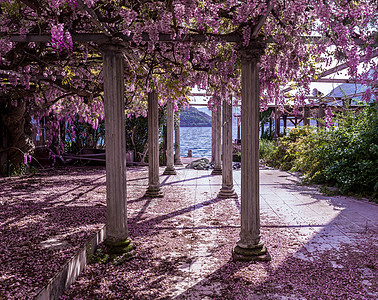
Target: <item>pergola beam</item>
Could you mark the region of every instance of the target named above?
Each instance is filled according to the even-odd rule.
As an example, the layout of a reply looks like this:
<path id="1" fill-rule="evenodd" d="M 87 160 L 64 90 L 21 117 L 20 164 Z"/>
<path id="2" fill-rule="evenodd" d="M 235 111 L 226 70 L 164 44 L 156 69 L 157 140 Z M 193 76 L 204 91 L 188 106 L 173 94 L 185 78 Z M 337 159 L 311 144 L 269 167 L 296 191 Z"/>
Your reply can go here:
<path id="1" fill-rule="evenodd" d="M 357 80 L 352 80 L 348 81 L 347 79 L 340 79 L 322 78 L 341 71 L 349 67 L 346 63 L 344 63 L 325 71 L 319 75 L 317 79 L 310 80 L 312 81 L 310 82 L 314 82 L 335 83 L 361 83 L 361 81 Z M 376 51 L 373 51 L 371 59 L 378 56 L 378 50 L 374 50 Z M 284 93 L 291 91 L 292 89 L 290 86 L 282 91 Z M 359 63 L 363 62 L 365 60 L 365 56 L 364 56 L 359 59 Z"/>
<path id="2" fill-rule="evenodd" d="M 345 62 L 344 64 L 339 65 L 330 69 L 326 71 L 321 74 L 320 74 L 319 78 L 323 77 L 328 76 L 334 73 L 339 72 L 349 67 L 348 66 Z M 378 50 L 374 50 L 372 54 L 372 58 L 378 56 Z M 359 59 L 359 63 L 363 62 L 365 60 L 365 56 L 364 56 Z"/>
<path id="3" fill-rule="evenodd" d="M 99 20 L 94 10 L 89 7 L 82 2 L 82 0 L 76 0 L 77 5 L 80 10 L 89 14 L 89 18 L 93 24 L 95 24 L 98 28 L 102 30 L 107 37 L 111 37 L 112 36 L 110 31 L 108 27 L 106 25 L 99 21 Z"/>
<path id="4" fill-rule="evenodd" d="M 362 82 L 361 80 L 357 80 L 341 79 L 323 78 L 317 78 L 319 79 L 315 79 L 311 80 L 311 82 L 328 83 L 345 83 L 358 84 L 362 84 Z"/>
<path id="5" fill-rule="evenodd" d="M 209 38 L 215 38 L 223 41 L 235 43 L 242 43 L 242 36 L 238 34 L 188 34 L 173 38 L 170 34 L 159 33 L 159 42 L 198 42 L 200 43 L 209 41 Z M 133 41 L 133 34 L 127 35 L 120 33 L 116 33 L 111 36 L 108 36 L 103 33 L 76 33 L 71 35 L 74 42 L 84 42 L 115 43 L 122 41 L 127 41 L 125 42 Z M 9 36 L 11 42 L 51 42 L 51 34 L 27 34 L 23 35 L 17 34 L 10 34 L 6 32 L 1 32 L 0 36 Z M 307 44 L 321 43 L 327 41 L 326 38 L 315 36 L 304 36 L 300 38 Z M 271 37 L 262 38 L 258 37 L 253 41 L 263 41 L 266 43 L 274 43 L 274 39 Z M 142 41 L 146 42 L 151 41 L 148 33 L 142 33 Z M 358 45 L 363 45 L 367 42 L 361 39 L 357 38 L 353 41 Z"/>
<path id="6" fill-rule="evenodd" d="M 258 22 L 254 27 L 251 36 L 252 39 L 256 39 L 261 31 L 262 28 L 265 23 L 267 17 L 271 11 L 273 7 L 273 5 L 274 4 L 270 3 L 267 8 L 267 10 L 265 14 L 261 16 Z M 268 3 L 270 2 L 269 0 Z"/>
<path id="7" fill-rule="evenodd" d="M 229 42 L 233 42 L 237 43 L 242 41 L 242 37 L 236 34 L 215 35 L 193 34 L 182 35 L 181 37 L 173 39 L 170 34 L 159 33 L 159 42 L 207 42 L 210 37 L 218 38 L 225 41 Z M 106 42 L 108 43 L 112 41 L 116 43 L 118 38 L 119 41 L 133 41 L 133 34 L 125 35 L 121 33 L 117 33 L 110 37 L 102 33 L 93 33 L 89 34 L 85 33 L 80 33 L 78 34 L 72 34 L 72 40 L 75 42 Z M 51 34 L 25 34 L 27 35 L 12 34 L 9 39 L 13 42 L 51 42 Z M 147 42 L 151 40 L 148 33 L 142 33 L 142 40 Z M 1 35 L 7 36 L 7 33 L 2 32 Z"/>

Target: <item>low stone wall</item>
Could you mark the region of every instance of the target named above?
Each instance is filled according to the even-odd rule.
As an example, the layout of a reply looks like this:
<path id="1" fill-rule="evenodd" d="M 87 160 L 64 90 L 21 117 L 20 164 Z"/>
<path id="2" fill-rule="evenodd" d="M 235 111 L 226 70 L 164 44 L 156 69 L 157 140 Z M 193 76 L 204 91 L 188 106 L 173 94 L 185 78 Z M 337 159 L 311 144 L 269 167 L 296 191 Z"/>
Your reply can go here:
<path id="1" fill-rule="evenodd" d="M 40 291 L 36 297 L 37 300 L 54 300 L 59 298 L 64 292 L 76 279 L 84 269 L 88 262 L 91 255 L 93 255 L 99 243 L 100 243 L 105 239 L 106 231 L 105 225 L 101 230 L 96 233 L 94 237 L 91 238 L 85 246 L 81 248 L 75 256 L 68 262 L 64 265 L 63 269 L 50 280 L 49 284 Z"/>

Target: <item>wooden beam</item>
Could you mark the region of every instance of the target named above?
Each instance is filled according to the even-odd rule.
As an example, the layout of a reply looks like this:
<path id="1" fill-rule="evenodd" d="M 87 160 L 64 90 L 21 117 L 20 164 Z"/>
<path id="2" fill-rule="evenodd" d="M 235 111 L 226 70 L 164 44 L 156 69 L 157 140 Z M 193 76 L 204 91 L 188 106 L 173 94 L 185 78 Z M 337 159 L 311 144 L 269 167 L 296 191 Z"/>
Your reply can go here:
<path id="1" fill-rule="evenodd" d="M 349 67 L 348 66 L 345 62 L 344 64 L 339 65 L 328 70 L 319 75 L 319 78 L 327 76 L 332 74 L 343 70 Z M 372 58 L 378 56 L 378 50 L 374 50 L 372 54 Z M 359 63 L 363 62 L 365 60 L 365 56 L 364 56 L 359 59 Z"/>
<path id="2" fill-rule="evenodd" d="M 10 41 L 15 42 L 51 42 L 51 34 L 28 34 L 24 35 L 14 34 L 10 36 Z M 111 40 L 110 38 L 101 33 L 96 33 L 88 34 L 85 33 L 81 34 L 73 34 L 71 39 L 75 42 L 110 42 Z"/>
<path id="3" fill-rule="evenodd" d="M 346 82 L 341 79 L 335 79 L 321 78 L 327 76 L 328 76 L 332 74 L 343 70 L 349 67 L 348 66 L 345 62 L 344 64 L 339 65 L 332 68 L 326 71 L 325 71 L 318 76 L 318 79 L 314 79 L 310 81 L 313 82 L 321 82 L 340 83 L 360 83 L 360 81 Z M 378 50 L 374 50 L 372 54 L 372 58 L 378 56 Z M 290 91 L 293 89 L 290 87 L 286 88 L 281 92 L 285 93 Z M 359 63 L 363 62 L 365 58 L 365 56 L 364 56 L 359 59 Z M 335 81 L 330 81 L 333 80 Z"/>
<path id="4" fill-rule="evenodd" d="M 238 43 L 242 42 L 242 37 L 238 34 L 187 34 L 180 37 L 172 38 L 171 34 L 167 34 L 159 33 L 159 42 L 207 42 L 211 38 L 215 38 L 227 42 Z M 111 36 L 108 36 L 103 33 L 77 33 L 72 35 L 72 40 L 76 42 L 103 42 L 110 43 L 108 42 L 116 43 L 118 39 L 125 41 L 133 41 L 133 34 L 127 35 L 120 33 L 116 33 Z M 6 32 L 0 32 L 0 35 L 5 36 L 10 36 L 10 40 L 13 42 L 51 42 L 51 34 L 27 34 L 23 35 L 17 34 L 9 34 Z M 301 36 L 302 41 L 309 44 L 320 43 L 328 40 L 324 38 L 316 36 Z M 266 43 L 274 43 L 273 37 L 258 37 L 254 40 L 260 40 Z M 142 33 L 142 41 L 151 41 L 148 33 Z M 356 45 L 362 45 L 366 42 L 360 39 L 355 39 Z"/>
<path id="5" fill-rule="evenodd" d="M 346 83 L 357 84 L 361 84 L 362 82 L 361 80 L 357 80 L 341 79 L 323 78 L 317 78 L 319 79 L 314 79 L 310 81 L 312 82 L 329 83 Z"/>
<path id="6" fill-rule="evenodd" d="M 262 16 L 260 16 L 260 18 L 257 24 L 254 26 L 253 31 L 251 35 L 251 39 L 256 39 L 260 32 L 265 22 L 268 15 L 271 11 L 273 7 L 273 4 L 268 0 L 267 6 L 267 10 L 265 14 Z"/>
<path id="7" fill-rule="evenodd" d="M 38 2 L 39 1 L 31 0 L 19 0 L 22 2 L 32 9 L 35 10 L 37 10 L 40 6 Z"/>
<path id="8" fill-rule="evenodd" d="M 203 104 L 189 103 L 189 106 L 202 106 L 200 107 L 204 106 L 202 107 L 207 107 L 207 104 Z"/>
<path id="9" fill-rule="evenodd" d="M 108 27 L 101 22 L 99 20 L 94 10 L 89 7 L 82 2 L 82 0 L 76 0 L 77 6 L 82 12 L 85 12 L 89 14 L 89 18 L 100 30 L 104 32 L 104 35 L 108 36 L 106 37 L 111 37 L 112 35 Z"/>
<path id="10" fill-rule="evenodd" d="M 235 34 L 215 35 L 191 34 L 183 35 L 179 38 L 173 39 L 170 34 L 165 34 L 159 33 L 159 42 L 207 42 L 211 36 L 220 40 L 231 42 L 241 42 L 241 36 Z M 91 42 L 89 41 L 98 42 L 111 42 L 116 43 L 118 39 L 125 41 L 133 41 L 133 33 L 128 36 L 121 33 L 117 33 L 110 37 L 102 33 L 90 33 L 92 34 L 84 33 L 78 34 L 72 34 L 72 40 L 75 42 Z M 13 42 L 51 42 L 51 34 L 25 34 L 27 35 L 12 34 L 9 39 Z M 149 33 L 142 33 L 142 41 L 150 41 Z M 7 36 L 8 34 L 4 32 L 0 35 Z"/>
<path id="11" fill-rule="evenodd" d="M 189 96 L 197 97 L 198 96 L 212 96 L 210 94 L 204 93 L 190 93 Z"/>

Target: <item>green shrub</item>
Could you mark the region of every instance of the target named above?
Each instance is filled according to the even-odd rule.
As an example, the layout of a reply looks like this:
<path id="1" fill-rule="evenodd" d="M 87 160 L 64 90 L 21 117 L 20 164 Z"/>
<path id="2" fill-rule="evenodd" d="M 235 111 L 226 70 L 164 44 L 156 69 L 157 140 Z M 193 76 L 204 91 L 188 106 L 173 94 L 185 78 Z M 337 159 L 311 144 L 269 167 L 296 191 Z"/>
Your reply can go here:
<path id="1" fill-rule="evenodd" d="M 329 143 L 327 136 L 324 129 L 315 130 L 315 128 L 311 128 L 308 135 L 304 136 L 295 143 L 291 145 L 292 151 L 295 149 L 295 156 L 293 160 L 292 165 L 291 171 L 298 171 L 302 173 L 306 182 L 311 182 L 320 183 L 324 181 L 324 175 L 323 173 L 325 165 L 321 155 L 317 154 L 317 149 L 321 149 L 323 145 Z"/>
<path id="2" fill-rule="evenodd" d="M 233 162 L 241 162 L 241 152 L 239 151 L 235 153 L 233 153 Z"/>
<path id="3" fill-rule="evenodd" d="M 348 111 L 337 116 L 338 127 L 324 128 L 317 128 L 303 127 L 292 129 L 287 136 L 282 137 L 276 142 L 260 141 L 260 157 L 267 165 L 285 170 L 298 171 L 303 173 L 305 181 L 337 186 L 342 193 L 357 193 L 377 197 L 378 191 L 378 118 L 377 107 L 373 105 L 367 108 L 363 108 L 360 113 Z"/>
<path id="4" fill-rule="evenodd" d="M 283 170 L 290 170 L 293 166 L 294 161 L 297 155 L 296 145 L 302 138 L 307 136 L 311 133 L 312 129 L 308 127 L 304 127 L 300 128 L 295 128 L 291 130 L 287 135 L 282 137 L 277 141 L 270 141 L 264 139 L 260 141 L 260 158 L 268 165 L 272 167 L 279 168 Z"/>
<path id="5" fill-rule="evenodd" d="M 319 155 L 324 156 L 325 166 L 324 171 L 327 182 L 337 185 L 343 193 L 351 192 L 364 194 L 367 193 L 377 193 L 376 187 L 378 180 L 378 114 L 376 106 L 363 109 L 359 114 L 349 113 L 339 116 L 339 127 L 329 132 L 332 142 L 319 149 Z"/>
<path id="6" fill-rule="evenodd" d="M 275 141 L 265 139 L 261 139 L 263 140 L 260 140 L 259 150 L 260 158 L 261 159 L 266 162 L 267 161 L 271 161 L 274 154 L 278 149 Z"/>

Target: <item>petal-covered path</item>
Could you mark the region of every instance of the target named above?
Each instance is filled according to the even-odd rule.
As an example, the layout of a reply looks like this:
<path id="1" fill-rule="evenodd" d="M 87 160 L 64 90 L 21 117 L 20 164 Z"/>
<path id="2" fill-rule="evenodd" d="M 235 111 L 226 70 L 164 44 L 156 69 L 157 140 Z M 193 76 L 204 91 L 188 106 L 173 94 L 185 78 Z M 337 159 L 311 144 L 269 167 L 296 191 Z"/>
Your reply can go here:
<path id="1" fill-rule="evenodd" d="M 296 177 L 286 172 L 264 168 L 260 170 L 261 216 L 261 235 L 272 258 L 271 262 L 232 262 L 230 252 L 238 239 L 240 202 L 236 199 L 216 199 L 221 183 L 221 176 L 210 176 L 211 171 L 199 171 L 180 167 L 176 176 L 161 176 L 161 181 L 165 194 L 164 198 L 147 199 L 142 197 L 147 187 L 147 168 L 128 168 L 128 211 L 130 236 L 136 245 L 136 255 L 130 260 L 120 265 L 99 262 L 88 265 L 84 272 L 61 299 L 338 299 L 376 299 L 378 295 L 377 277 L 378 273 L 378 205 L 366 201 L 337 196 L 331 197 L 322 196 L 315 187 L 300 186 Z M 94 202 L 99 201 L 94 209 L 102 208 L 99 196 L 104 197 L 104 170 L 98 170 L 86 178 L 85 192 L 77 188 L 68 192 L 67 207 L 95 195 Z M 103 221 L 103 216 L 99 213 L 89 216 L 99 220 L 84 221 L 97 226 Z M 240 171 L 234 171 L 235 190 L 240 194 Z M 12 273 L 2 270 L 0 285 L 6 282 L 3 277 Z M 41 187 L 33 197 L 43 197 Z M 50 200 L 49 205 L 60 200 L 56 197 Z M 8 254 L 1 250 L 1 261 Z M 75 243 L 72 237 L 67 243 Z M 17 186 L 18 192 L 23 187 Z"/>
<path id="2" fill-rule="evenodd" d="M 85 273 L 67 293 L 65 298 L 84 297 L 94 298 L 181 299 L 279 299 L 283 297 L 316 299 L 353 298 L 377 298 L 378 217 L 378 206 L 369 202 L 340 197 L 324 197 L 314 188 L 296 185 L 298 179 L 288 173 L 269 169 L 261 169 L 261 194 L 262 236 L 272 257 L 272 261 L 267 263 L 236 263 L 231 260 L 231 250 L 238 238 L 240 201 L 233 199 L 222 200 L 216 198 L 221 182 L 221 176 L 211 176 L 209 171 L 199 171 L 181 168 L 176 176 L 162 176 L 161 180 L 166 196 L 158 199 L 147 199 L 136 197 L 129 200 L 129 222 L 130 234 L 137 247 L 137 255 L 129 262 L 120 266 L 99 263 L 90 265 Z M 129 190 L 136 191 L 143 195 L 146 184 L 146 176 L 141 174 L 142 178 L 133 178 L 128 185 Z M 234 171 L 236 189 L 239 194 L 240 171 Z"/>

